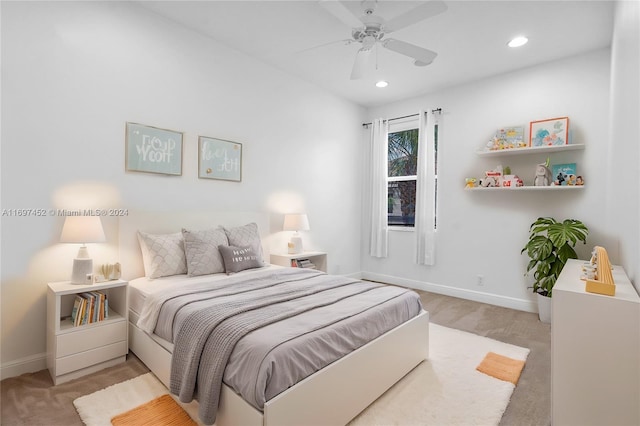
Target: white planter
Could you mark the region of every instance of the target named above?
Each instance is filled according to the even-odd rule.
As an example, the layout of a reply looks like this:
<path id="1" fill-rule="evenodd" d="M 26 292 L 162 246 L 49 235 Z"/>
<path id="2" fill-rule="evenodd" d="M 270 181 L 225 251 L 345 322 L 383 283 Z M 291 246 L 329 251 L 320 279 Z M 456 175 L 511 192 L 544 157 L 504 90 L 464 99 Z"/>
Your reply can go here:
<path id="1" fill-rule="evenodd" d="M 544 323 L 551 323 L 551 297 L 548 297 L 537 294 L 537 298 L 539 317 L 540 321 Z"/>

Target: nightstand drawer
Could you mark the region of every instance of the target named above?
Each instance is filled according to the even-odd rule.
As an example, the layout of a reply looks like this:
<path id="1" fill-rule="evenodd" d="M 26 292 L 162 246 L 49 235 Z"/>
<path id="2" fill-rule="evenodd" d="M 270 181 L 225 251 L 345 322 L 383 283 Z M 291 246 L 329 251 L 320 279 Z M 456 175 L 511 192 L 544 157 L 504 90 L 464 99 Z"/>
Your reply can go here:
<path id="1" fill-rule="evenodd" d="M 57 359 L 55 369 L 57 377 L 58 376 L 71 372 L 121 356 L 126 355 L 128 349 L 126 341 L 119 341 L 121 342 L 114 343 L 84 352 Z"/>
<path id="2" fill-rule="evenodd" d="M 57 336 L 57 354 L 56 358 L 60 358 L 101 347 L 117 342 L 126 340 L 127 333 L 125 320 L 113 323 L 91 327 L 84 330 L 79 330 L 72 333 L 68 333 Z"/>

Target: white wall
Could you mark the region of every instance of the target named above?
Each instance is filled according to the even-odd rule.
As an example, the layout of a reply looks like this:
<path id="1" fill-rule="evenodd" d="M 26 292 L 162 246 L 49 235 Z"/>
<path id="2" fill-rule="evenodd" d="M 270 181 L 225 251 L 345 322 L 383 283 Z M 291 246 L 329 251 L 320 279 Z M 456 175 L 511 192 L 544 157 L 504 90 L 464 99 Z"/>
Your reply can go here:
<path id="1" fill-rule="evenodd" d="M 218 208 L 223 210 L 262 211 L 272 213 L 272 231 L 278 232 L 284 212 L 306 211 L 312 228 L 303 235 L 306 247 L 329 252 L 329 272 L 354 273 L 360 272 L 360 133 L 365 110 L 157 16 L 134 4 L 115 2 L 2 2 L 2 209 L 120 207 L 134 209 Z M 2 217 L 1 351 L 2 377 L 44 368 L 46 282 L 68 279 L 77 247 L 57 243 L 63 220 L 59 217 Z M 182 177 L 124 172 L 124 131 L 127 120 L 185 132 Z M 206 135 L 243 143 L 243 182 L 239 183 L 197 179 L 197 136 Z M 89 246 L 95 264 L 116 260 L 115 219 L 104 220 L 109 243 Z M 286 234 L 279 232 L 272 238 L 272 249 L 285 251 Z"/>
<path id="2" fill-rule="evenodd" d="M 607 194 L 607 221 L 610 231 L 620 239 L 620 263 L 625 269 L 636 288 L 640 292 L 640 227 L 638 223 L 640 216 L 640 175 L 637 168 L 640 163 L 640 61 L 640 3 L 633 1 L 620 1 L 616 3 L 612 47 L 611 98 L 610 120 L 611 124 L 609 152 L 609 182 Z"/>
<path id="3" fill-rule="evenodd" d="M 528 259 L 519 253 L 527 241 L 529 225 L 539 216 L 552 216 L 558 219 L 572 218 L 582 220 L 590 230 L 587 246 L 580 247 L 579 253 L 586 257 L 595 243 L 611 248 L 605 223 L 605 207 L 602 203 L 606 188 L 605 158 L 608 152 L 609 134 L 608 122 L 610 51 L 606 49 L 525 69 L 370 110 L 369 119 L 379 117 L 392 118 L 414 113 L 421 109 L 443 108 L 439 146 L 438 185 L 438 222 L 435 266 L 419 266 L 414 263 L 415 237 L 413 232 L 389 232 L 389 256 L 386 260 L 368 256 L 368 231 L 363 228 L 362 264 L 364 276 L 409 286 L 535 312 L 536 306 L 527 280 L 523 275 Z M 471 192 L 463 190 L 465 177 L 480 177 L 498 164 L 509 165 L 513 173 L 532 183 L 536 164 L 544 161 L 547 156 L 535 154 L 520 157 L 488 158 L 475 155 L 496 130 L 505 126 L 524 125 L 527 133 L 530 120 L 569 116 L 574 143 L 585 143 L 586 150 L 552 154 L 551 163 L 576 162 L 578 171 L 585 179 L 585 190 L 570 192 Z M 477 275 L 483 276 L 484 286 L 477 285 Z M 615 262 L 617 249 L 610 252 Z"/>

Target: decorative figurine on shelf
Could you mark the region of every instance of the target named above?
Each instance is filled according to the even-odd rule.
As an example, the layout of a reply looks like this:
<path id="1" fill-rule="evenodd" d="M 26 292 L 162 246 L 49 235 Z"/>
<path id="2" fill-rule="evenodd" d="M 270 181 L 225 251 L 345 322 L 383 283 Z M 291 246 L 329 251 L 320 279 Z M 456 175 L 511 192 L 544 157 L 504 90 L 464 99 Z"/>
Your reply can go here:
<path id="1" fill-rule="evenodd" d="M 478 182 L 481 187 L 498 187 L 502 186 L 503 174 L 503 169 L 501 165 L 499 165 L 493 170 L 485 171 L 485 177 Z"/>
<path id="2" fill-rule="evenodd" d="M 502 182 L 502 186 L 506 188 L 522 187 L 523 186 L 523 182 L 521 178 L 520 178 L 516 175 L 504 175 L 503 178 Z"/>
<path id="3" fill-rule="evenodd" d="M 577 176 L 576 179 L 576 184 L 577 186 L 581 186 L 585 184 L 584 183 L 582 176 Z"/>
<path id="4" fill-rule="evenodd" d="M 487 176 L 479 181 L 479 185 L 482 187 L 495 187 L 499 186 L 498 183 L 497 179 L 493 176 Z"/>
<path id="5" fill-rule="evenodd" d="M 568 174 L 570 175 L 567 175 L 567 185 L 572 186 L 576 185 L 576 179 L 577 181 L 576 175 L 572 174 Z"/>
<path id="6" fill-rule="evenodd" d="M 547 186 L 551 185 L 553 181 L 552 176 L 551 170 L 549 168 L 549 158 L 547 158 L 546 162 L 537 165 L 534 180 L 534 186 Z"/>
<path id="7" fill-rule="evenodd" d="M 466 178 L 465 181 L 465 188 L 472 188 L 476 187 L 477 178 Z"/>

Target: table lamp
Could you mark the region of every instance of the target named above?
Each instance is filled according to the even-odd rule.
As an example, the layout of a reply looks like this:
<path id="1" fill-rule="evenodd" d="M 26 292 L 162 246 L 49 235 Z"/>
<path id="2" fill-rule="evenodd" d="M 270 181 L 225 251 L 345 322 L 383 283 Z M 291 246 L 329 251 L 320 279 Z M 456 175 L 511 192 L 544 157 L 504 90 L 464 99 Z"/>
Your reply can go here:
<path id="1" fill-rule="evenodd" d="M 93 277 L 93 262 L 88 253 L 86 243 L 92 243 L 103 242 L 106 240 L 101 221 L 100 216 L 66 216 L 60 238 L 60 242 L 67 243 L 78 243 L 82 244 L 74 261 L 71 279 L 71 284 L 91 284 Z"/>
<path id="2" fill-rule="evenodd" d="M 295 231 L 288 245 L 288 254 L 298 254 L 303 252 L 303 248 L 301 236 L 299 235 L 298 231 L 309 230 L 309 222 L 306 214 L 285 214 L 284 221 L 283 230 L 288 231 Z"/>

